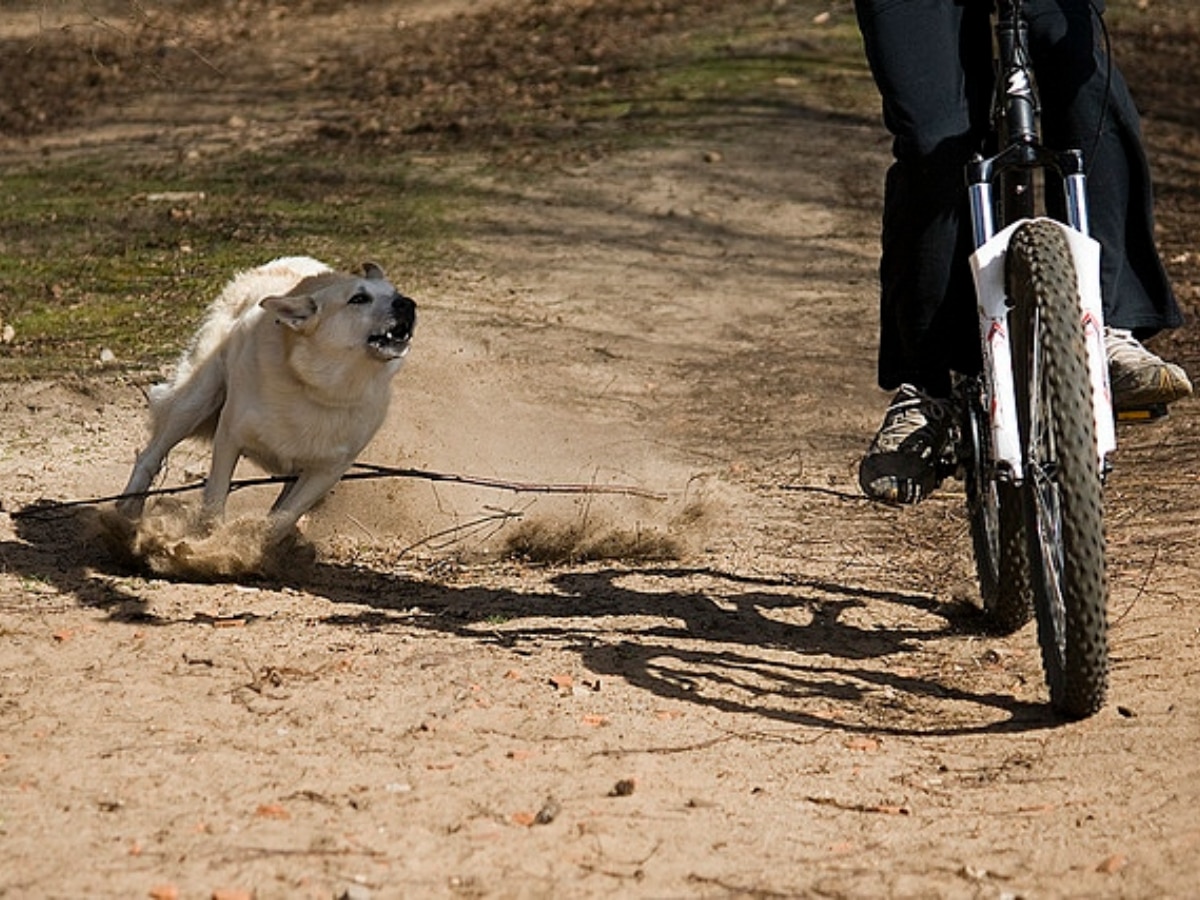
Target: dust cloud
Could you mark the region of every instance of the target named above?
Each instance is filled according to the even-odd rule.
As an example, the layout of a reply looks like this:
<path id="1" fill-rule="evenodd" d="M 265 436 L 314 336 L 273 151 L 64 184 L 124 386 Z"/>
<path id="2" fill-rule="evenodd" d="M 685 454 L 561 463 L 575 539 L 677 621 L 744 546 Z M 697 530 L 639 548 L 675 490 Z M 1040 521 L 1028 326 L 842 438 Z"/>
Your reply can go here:
<path id="1" fill-rule="evenodd" d="M 445 554 L 469 560 L 510 556 L 545 563 L 606 559 L 634 561 L 683 557 L 704 542 L 726 508 L 718 478 L 689 466 L 640 432 L 625 410 L 594 403 L 562 374 L 543 375 L 536 360 L 495 359 L 484 345 L 473 345 L 427 329 L 409 364 L 394 383 L 394 399 L 386 424 L 361 456 L 361 462 L 506 483 L 509 488 L 414 478 L 343 482 L 314 514 L 305 531 L 320 545 L 338 539 L 384 546 L 395 559 Z"/>
<path id="2" fill-rule="evenodd" d="M 231 494 L 228 523 L 200 523 L 195 498 L 152 497 L 142 518 L 132 522 L 109 508 L 96 517 L 99 537 L 120 562 L 157 576 L 192 581 L 258 579 L 301 581 L 316 557 L 369 557 L 372 565 L 403 566 L 407 561 L 449 557 L 472 563 L 510 557 L 543 564 L 606 560 L 634 562 L 683 558 L 703 545 L 731 506 L 717 477 L 692 469 L 640 434 L 634 424 L 583 403 L 562 402 L 479 350 L 451 346 L 434 337 L 427 364 L 411 364 L 397 377 L 389 418 L 348 475 L 301 523 L 300 530 L 282 544 L 267 544 L 264 518 L 278 487 L 254 487 Z M 174 451 L 185 463 L 174 468 L 193 479 L 207 467 L 208 446 L 191 440 Z M 264 473 L 244 462 L 237 474 L 239 479 L 259 478 Z"/>
<path id="3" fill-rule="evenodd" d="M 509 556 L 543 564 L 601 560 L 638 561 L 681 558 L 702 541 L 722 506 L 713 479 L 653 458 L 647 449 L 605 427 L 560 421 L 562 416 L 512 401 L 497 416 L 469 415 L 469 427 L 455 426 L 456 441 L 427 424 L 395 415 L 363 457 L 365 461 L 430 475 L 342 483 L 312 515 L 305 530 L 317 543 L 358 542 L 388 548 L 393 559 L 447 555 L 470 562 Z"/>
<path id="4" fill-rule="evenodd" d="M 199 582 L 231 581 L 262 578 L 283 582 L 303 580 L 315 561 L 316 551 L 311 543 L 297 532 L 280 542 L 267 542 L 266 518 L 239 517 L 223 523 L 209 524 L 200 521 L 195 507 L 173 499 L 165 498 L 150 502 L 144 515 L 137 520 L 130 520 L 110 506 L 96 510 L 91 528 L 113 556 L 126 565 L 160 577 Z"/>

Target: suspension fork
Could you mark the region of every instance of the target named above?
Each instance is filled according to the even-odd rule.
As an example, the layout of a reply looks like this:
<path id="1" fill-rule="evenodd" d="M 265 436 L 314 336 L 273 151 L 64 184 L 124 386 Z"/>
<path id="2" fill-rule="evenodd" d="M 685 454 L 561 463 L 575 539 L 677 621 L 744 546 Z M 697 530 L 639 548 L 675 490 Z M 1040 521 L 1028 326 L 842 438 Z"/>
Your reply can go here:
<path id="1" fill-rule="evenodd" d="M 1013 144 L 992 159 L 974 158 L 968 165 L 968 191 L 972 229 L 976 250 L 971 259 L 976 287 L 984 364 L 983 387 L 990 424 L 996 476 L 1020 482 L 1026 475 L 1016 416 L 1015 389 L 1009 328 L 1009 304 L 1003 281 L 1003 254 L 1012 230 L 1028 216 L 1009 221 L 1004 215 L 998 223 L 994 184 L 997 174 L 1003 179 L 1006 170 L 1019 166 L 1021 176 L 1030 176 L 1035 166 L 1062 178 L 1065 208 L 1065 233 L 1074 259 L 1081 305 L 1080 318 L 1086 344 L 1097 442 L 1098 464 L 1103 475 L 1109 467 L 1108 456 L 1116 447 L 1115 423 L 1105 347 L 1100 275 L 1100 247 L 1088 236 L 1089 220 L 1085 177 L 1081 151 L 1052 153 L 1036 145 Z M 1034 163 L 1028 166 L 1011 158 L 1024 156 L 1029 149 Z"/>

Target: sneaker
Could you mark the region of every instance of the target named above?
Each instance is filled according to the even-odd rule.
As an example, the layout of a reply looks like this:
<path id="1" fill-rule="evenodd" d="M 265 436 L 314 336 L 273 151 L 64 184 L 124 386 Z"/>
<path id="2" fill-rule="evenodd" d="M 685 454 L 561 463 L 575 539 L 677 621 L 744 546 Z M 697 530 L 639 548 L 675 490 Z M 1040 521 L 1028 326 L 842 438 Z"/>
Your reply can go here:
<path id="1" fill-rule="evenodd" d="M 859 475 L 860 486 L 868 498 L 890 504 L 913 504 L 925 499 L 940 483 L 944 469 L 942 463 L 951 454 L 953 417 L 951 401 L 932 398 L 914 386 L 907 384 L 901 386 L 888 408 L 883 423 L 860 464 Z"/>
<path id="2" fill-rule="evenodd" d="M 1127 330 L 1105 326 L 1105 342 L 1114 407 L 1117 411 L 1165 405 L 1191 395 L 1193 388 L 1188 376 L 1180 366 L 1166 362 L 1148 350 Z"/>

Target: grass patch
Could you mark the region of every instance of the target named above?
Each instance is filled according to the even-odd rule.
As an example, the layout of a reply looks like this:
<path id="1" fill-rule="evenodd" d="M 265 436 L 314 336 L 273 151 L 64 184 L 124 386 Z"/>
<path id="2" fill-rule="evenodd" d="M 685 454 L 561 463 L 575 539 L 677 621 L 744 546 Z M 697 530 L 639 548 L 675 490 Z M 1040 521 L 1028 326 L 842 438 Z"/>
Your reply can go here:
<path id="1" fill-rule="evenodd" d="M 878 115 L 878 97 L 864 61 L 859 34 L 852 15 L 811 16 L 815 4 L 795 4 L 749 18 L 733 31 L 704 32 L 694 35 L 684 52 L 658 72 L 655 82 L 659 94 L 709 109 L 714 104 L 739 107 L 793 107 L 819 113 Z"/>
<path id="2" fill-rule="evenodd" d="M 794 114 L 862 117 L 875 122 L 879 117 L 879 97 L 864 59 L 860 36 L 850 8 L 807 0 L 801 0 L 756 12 L 731 5 L 713 20 L 704 20 L 662 44 L 641 64 L 627 68 L 615 84 L 593 84 L 581 76 L 571 96 L 563 101 L 563 121 L 577 123 L 577 129 L 561 126 L 555 140 L 575 156 L 586 157 L 590 148 L 616 149 L 663 138 L 709 131 L 725 116 L 761 116 L 766 127 L 769 117 Z"/>
<path id="3" fill-rule="evenodd" d="M 94 159 L 86 164 L 45 164 L 0 178 L 0 320 L 13 331 L 0 360 L 0 379 L 95 371 L 105 349 L 116 359 L 109 366 L 128 370 L 157 365 L 177 354 L 217 289 L 236 271 L 280 255 L 306 253 L 348 269 L 369 258 L 407 279 L 444 257 L 448 232 L 443 213 L 448 188 L 431 184 L 408 164 L 376 155 L 332 159 L 300 148 L 289 154 L 241 157 L 210 168 L 150 168 Z"/>

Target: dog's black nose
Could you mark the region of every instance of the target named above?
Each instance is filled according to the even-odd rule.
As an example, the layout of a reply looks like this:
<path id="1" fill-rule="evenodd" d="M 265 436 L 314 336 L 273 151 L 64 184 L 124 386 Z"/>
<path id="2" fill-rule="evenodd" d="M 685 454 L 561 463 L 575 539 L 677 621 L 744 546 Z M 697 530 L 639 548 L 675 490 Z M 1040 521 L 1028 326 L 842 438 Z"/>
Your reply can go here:
<path id="1" fill-rule="evenodd" d="M 392 312 L 398 323 L 402 326 L 402 330 L 410 336 L 415 325 L 416 315 L 416 303 L 410 298 L 398 293 L 392 299 Z"/>

